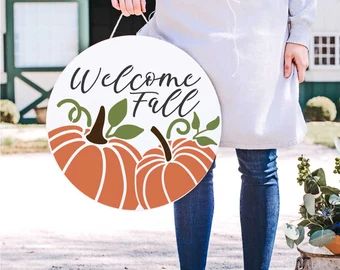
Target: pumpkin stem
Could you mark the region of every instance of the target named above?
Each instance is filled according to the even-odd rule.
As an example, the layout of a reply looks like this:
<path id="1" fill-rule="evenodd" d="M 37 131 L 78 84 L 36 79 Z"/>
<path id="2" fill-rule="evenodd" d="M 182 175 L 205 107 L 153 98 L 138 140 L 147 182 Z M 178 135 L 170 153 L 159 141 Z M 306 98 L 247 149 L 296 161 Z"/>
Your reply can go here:
<path id="1" fill-rule="evenodd" d="M 107 143 L 107 141 L 103 136 L 103 128 L 105 120 L 105 110 L 104 106 L 101 106 L 95 122 L 90 132 L 86 137 L 90 142 L 97 144 L 103 144 Z"/>
<path id="2" fill-rule="evenodd" d="M 170 161 L 172 157 L 172 154 L 169 145 L 164 137 L 158 129 L 154 126 L 152 126 L 151 131 L 157 138 L 161 144 L 163 148 L 164 154 L 165 152 L 166 161 Z"/>

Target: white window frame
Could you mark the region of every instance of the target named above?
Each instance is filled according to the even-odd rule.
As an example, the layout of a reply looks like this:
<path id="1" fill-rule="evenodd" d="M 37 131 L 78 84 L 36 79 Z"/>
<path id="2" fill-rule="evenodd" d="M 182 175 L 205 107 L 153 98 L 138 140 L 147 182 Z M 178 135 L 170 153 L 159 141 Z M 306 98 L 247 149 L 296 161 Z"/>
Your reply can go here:
<path id="1" fill-rule="evenodd" d="M 310 63 L 309 70 L 340 70 L 340 32 L 313 32 L 312 34 L 309 55 L 310 53 Z M 335 36 L 335 65 L 329 65 L 331 64 L 323 65 L 315 65 L 314 62 L 314 56 L 315 58 L 314 49 L 314 37 L 322 37 L 325 36 Z"/>

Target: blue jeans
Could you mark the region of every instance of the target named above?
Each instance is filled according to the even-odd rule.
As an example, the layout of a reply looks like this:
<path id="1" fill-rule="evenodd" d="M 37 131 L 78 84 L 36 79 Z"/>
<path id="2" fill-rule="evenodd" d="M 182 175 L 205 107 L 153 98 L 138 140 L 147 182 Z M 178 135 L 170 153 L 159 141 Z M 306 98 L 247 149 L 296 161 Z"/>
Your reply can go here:
<path id="1" fill-rule="evenodd" d="M 279 215 L 279 191 L 277 169 L 276 162 L 277 154 L 277 149 L 235 149 L 237 155 L 242 184 L 240 194 L 240 219 L 242 235 L 243 260 L 244 270 L 265 270 L 269 269 L 277 227 Z M 201 270 L 205 269 L 211 229 L 214 207 L 213 182 L 213 170 L 216 166 L 216 159 L 201 182 L 189 193 L 174 203 L 174 210 L 176 234 L 177 247 L 179 255 L 181 270 Z M 223 179 L 225 180 L 232 181 L 231 179 Z"/>

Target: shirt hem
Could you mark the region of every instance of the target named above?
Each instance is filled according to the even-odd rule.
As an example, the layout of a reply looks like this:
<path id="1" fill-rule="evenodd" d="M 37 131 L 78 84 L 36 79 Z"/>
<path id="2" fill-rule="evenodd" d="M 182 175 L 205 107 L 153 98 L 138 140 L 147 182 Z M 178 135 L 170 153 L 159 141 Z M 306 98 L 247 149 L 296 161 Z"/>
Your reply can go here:
<path id="1" fill-rule="evenodd" d="M 282 148 L 286 148 L 294 146 L 303 142 L 305 135 L 301 137 L 300 137 L 284 142 L 258 143 L 253 143 L 249 144 L 242 142 L 225 141 L 221 141 L 220 146 L 221 147 L 235 148 L 244 149 L 269 149 Z"/>

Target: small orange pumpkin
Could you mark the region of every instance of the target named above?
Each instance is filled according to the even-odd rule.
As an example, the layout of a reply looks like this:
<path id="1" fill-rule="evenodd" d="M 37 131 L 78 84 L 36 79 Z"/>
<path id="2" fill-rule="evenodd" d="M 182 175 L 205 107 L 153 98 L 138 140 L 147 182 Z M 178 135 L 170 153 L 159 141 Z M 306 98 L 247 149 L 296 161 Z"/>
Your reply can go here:
<path id="1" fill-rule="evenodd" d="M 156 127 L 152 127 L 151 130 L 161 143 L 158 147 L 148 150 L 137 165 L 136 172 L 136 192 L 140 205 L 146 209 L 158 207 L 174 201 L 183 196 L 195 187 L 202 179 L 210 167 L 215 157 L 215 153 L 208 147 L 202 147 L 194 140 L 182 138 L 172 141 L 167 142 Z"/>
<path id="2" fill-rule="evenodd" d="M 334 255 L 340 255 L 340 236 L 338 235 L 336 235 L 334 239 L 332 241 L 325 245 L 327 249 L 328 248 Z"/>
<path id="3" fill-rule="evenodd" d="M 108 141 L 103 137 L 102 132 L 105 114 L 103 105 L 100 110 L 96 121 L 91 131 L 82 129 L 81 127 L 74 125 L 63 126 L 52 130 L 48 133 L 50 147 L 60 168 L 71 182 L 81 191 L 86 195 L 99 202 L 112 207 L 132 210 L 137 208 L 138 202 L 135 192 L 135 169 L 137 162 L 141 159 L 141 155 L 135 148 L 125 141 L 120 139 L 112 139 Z"/>

